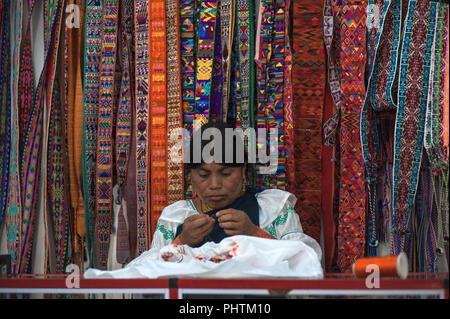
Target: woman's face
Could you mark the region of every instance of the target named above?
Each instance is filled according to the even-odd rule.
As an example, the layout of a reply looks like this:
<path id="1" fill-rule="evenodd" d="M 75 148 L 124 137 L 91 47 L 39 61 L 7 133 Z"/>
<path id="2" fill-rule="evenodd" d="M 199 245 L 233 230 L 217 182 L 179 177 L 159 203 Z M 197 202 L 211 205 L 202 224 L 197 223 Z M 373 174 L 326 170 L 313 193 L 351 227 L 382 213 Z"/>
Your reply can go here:
<path id="1" fill-rule="evenodd" d="M 245 166 L 241 167 L 229 167 L 214 163 L 204 163 L 198 168 L 191 170 L 191 179 L 193 190 L 204 203 L 214 209 L 220 209 L 230 204 L 241 195 L 242 191 L 245 173 Z"/>

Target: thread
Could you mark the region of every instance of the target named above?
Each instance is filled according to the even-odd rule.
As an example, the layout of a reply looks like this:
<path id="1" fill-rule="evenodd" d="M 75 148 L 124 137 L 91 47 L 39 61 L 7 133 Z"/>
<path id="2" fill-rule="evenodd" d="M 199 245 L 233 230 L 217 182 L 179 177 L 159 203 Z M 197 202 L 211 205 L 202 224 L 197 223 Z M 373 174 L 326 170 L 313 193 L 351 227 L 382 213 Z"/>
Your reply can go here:
<path id="1" fill-rule="evenodd" d="M 403 279 L 407 278 L 409 266 L 408 265 L 408 259 L 405 253 L 401 252 L 398 256 L 387 256 L 373 257 L 361 258 L 355 261 L 352 265 L 352 271 L 355 276 L 359 278 L 364 278 L 373 273 L 374 265 L 378 267 L 380 277 L 399 277 Z"/>

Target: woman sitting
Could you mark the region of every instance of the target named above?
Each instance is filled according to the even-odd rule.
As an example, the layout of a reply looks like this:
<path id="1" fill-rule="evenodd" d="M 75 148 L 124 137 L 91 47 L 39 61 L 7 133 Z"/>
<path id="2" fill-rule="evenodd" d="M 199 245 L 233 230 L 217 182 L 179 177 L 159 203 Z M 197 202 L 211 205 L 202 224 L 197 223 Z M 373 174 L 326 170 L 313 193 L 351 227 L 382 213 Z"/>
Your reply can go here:
<path id="1" fill-rule="evenodd" d="M 233 159 L 225 161 L 227 148 L 225 135 L 227 128 L 233 128 L 225 124 L 213 124 L 207 123 L 199 130 L 202 132 L 211 127 L 221 132 L 213 137 L 220 136 L 221 141 L 217 141 L 221 148 L 221 161 L 202 161 L 198 163 L 193 163 L 194 143 L 190 142 L 190 162 L 184 164 L 189 176 L 193 191 L 196 195 L 193 199 L 178 201 L 166 207 L 159 218 L 152 242 L 152 248 L 161 248 L 171 243 L 175 245 L 185 244 L 195 248 L 209 241 L 220 242 L 223 238 L 235 235 L 244 235 L 283 240 L 300 240 L 312 247 L 321 259 L 321 249 L 316 241 L 303 233 L 299 218 L 294 209 L 296 198 L 291 193 L 277 189 L 269 189 L 257 192 L 251 189 L 246 189 L 247 163 L 246 159 L 239 161 L 238 151 L 243 142 L 241 138 L 236 135 L 233 139 Z M 200 154 L 204 153 L 204 148 L 210 143 L 214 143 L 214 139 L 201 140 Z"/>

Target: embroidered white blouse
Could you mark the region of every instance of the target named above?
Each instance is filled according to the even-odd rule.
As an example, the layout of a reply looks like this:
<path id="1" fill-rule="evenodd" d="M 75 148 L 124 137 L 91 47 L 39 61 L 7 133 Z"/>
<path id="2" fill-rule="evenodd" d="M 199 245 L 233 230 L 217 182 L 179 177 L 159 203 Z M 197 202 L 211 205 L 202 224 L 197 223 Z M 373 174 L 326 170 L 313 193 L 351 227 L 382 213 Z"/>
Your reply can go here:
<path id="1" fill-rule="evenodd" d="M 320 261 L 322 252 L 319 244 L 312 238 L 304 234 L 299 217 L 294 209 L 297 199 L 293 194 L 279 189 L 268 189 L 256 194 L 256 198 L 259 206 L 259 227 L 277 239 L 282 240 L 300 240 L 315 250 Z M 166 207 L 159 218 L 152 242 L 151 247 L 160 249 L 174 241 L 177 228 L 189 216 L 199 213 L 191 200 L 181 200 Z"/>

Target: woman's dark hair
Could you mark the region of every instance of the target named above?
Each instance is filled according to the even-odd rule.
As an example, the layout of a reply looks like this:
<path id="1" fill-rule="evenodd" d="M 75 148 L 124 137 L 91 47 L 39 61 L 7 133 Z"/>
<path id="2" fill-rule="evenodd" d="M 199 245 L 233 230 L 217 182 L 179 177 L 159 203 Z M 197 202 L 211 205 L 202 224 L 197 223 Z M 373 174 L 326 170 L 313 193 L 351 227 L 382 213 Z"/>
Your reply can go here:
<path id="1" fill-rule="evenodd" d="M 212 160 L 218 164 L 231 167 L 242 167 L 247 163 L 248 159 L 242 136 L 238 133 L 232 125 L 221 122 L 208 122 L 196 131 L 192 132 L 190 140 L 185 141 L 185 145 L 184 164 L 187 171 L 198 168 L 203 164 Z M 208 158 L 204 158 L 204 152 L 208 152 L 210 150 Z"/>

